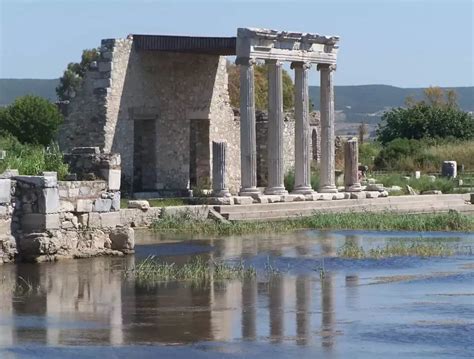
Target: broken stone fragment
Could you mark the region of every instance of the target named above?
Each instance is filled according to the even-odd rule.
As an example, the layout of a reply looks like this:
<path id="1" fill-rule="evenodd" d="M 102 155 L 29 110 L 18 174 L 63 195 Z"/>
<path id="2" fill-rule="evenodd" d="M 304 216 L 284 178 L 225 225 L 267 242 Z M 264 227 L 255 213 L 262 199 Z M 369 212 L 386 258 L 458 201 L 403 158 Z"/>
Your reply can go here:
<path id="1" fill-rule="evenodd" d="M 136 208 L 140 209 L 144 211 L 148 210 L 150 207 L 149 202 L 145 200 L 132 200 L 128 201 L 128 208 Z"/>
<path id="2" fill-rule="evenodd" d="M 126 253 L 133 251 L 134 247 L 134 232 L 133 228 L 127 227 L 119 227 L 114 229 L 110 232 L 109 236 L 111 243 L 111 249 L 121 251 Z"/>

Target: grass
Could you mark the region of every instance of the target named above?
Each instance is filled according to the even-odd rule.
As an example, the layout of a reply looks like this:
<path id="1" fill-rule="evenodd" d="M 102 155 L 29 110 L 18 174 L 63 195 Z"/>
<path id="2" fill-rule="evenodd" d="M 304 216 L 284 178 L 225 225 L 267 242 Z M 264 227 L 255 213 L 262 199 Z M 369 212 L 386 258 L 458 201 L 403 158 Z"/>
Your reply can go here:
<path id="1" fill-rule="evenodd" d="M 419 192 L 430 190 L 439 190 L 446 194 L 449 193 L 462 193 L 462 189 L 457 188 L 457 181 L 452 179 L 437 177 L 433 182 L 426 176 L 421 176 L 420 179 L 411 178 L 410 180 L 403 179 L 401 174 L 389 174 L 387 175 L 376 175 L 371 177 L 376 179 L 377 183 L 382 183 L 385 187 L 398 186 L 402 188 L 403 194 L 408 194 L 406 187 L 407 184 Z"/>
<path id="2" fill-rule="evenodd" d="M 157 232 L 163 232 L 216 235 L 222 236 L 255 233 L 267 233 L 282 232 L 303 229 L 336 230 L 399 230 L 422 231 L 463 231 L 467 232 L 474 231 L 474 216 L 462 214 L 454 211 L 448 213 L 428 214 L 400 214 L 387 212 L 381 213 L 329 213 L 317 214 L 307 217 L 302 217 L 270 222 L 243 222 L 222 223 L 209 220 L 197 220 L 188 216 L 176 217 L 167 217 L 155 221 L 151 228 Z"/>
<path id="3" fill-rule="evenodd" d="M 173 281 L 190 281 L 198 283 L 202 283 L 209 282 L 211 279 L 216 280 L 222 280 L 241 279 L 249 277 L 254 277 L 256 273 L 255 267 L 245 267 L 243 260 L 236 265 L 229 265 L 224 262 L 206 261 L 198 257 L 180 266 L 173 263 L 167 263 L 159 261 L 155 256 L 150 256 L 141 262 L 132 270 L 128 272 L 128 275 L 132 275 L 139 281 L 143 283 L 151 283 Z"/>
<path id="4" fill-rule="evenodd" d="M 17 169 L 21 175 L 38 175 L 43 171 L 57 171 L 59 179 L 63 179 L 68 173 L 68 165 L 63 162 L 63 155 L 57 144 L 53 144 L 47 148 L 39 145 L 23 144 L 11 136 L 0 136 L 0 150 L 6 150 L 6 158 L 0 161 L 0 174 L 8 169 Z"/>
<path id="5" fill-rule="evenodd" d="M 377 258 L 375 259 L 398 256 L 418 256 L 422 257 L 445 256 L 453 255 L 455 252 L 451 247 L 445 244 L 437 242 L 433 243 L 421 243 L 413 241 L 408 243 L 399 241 L 401 242 L 387 244 L 383 247 L 379 247 L 367 250 L 360 246 L 352 242 L 347 243 L 337 250 L 338 256 L 346 258 L 356 259 L 371 258 Z"/>

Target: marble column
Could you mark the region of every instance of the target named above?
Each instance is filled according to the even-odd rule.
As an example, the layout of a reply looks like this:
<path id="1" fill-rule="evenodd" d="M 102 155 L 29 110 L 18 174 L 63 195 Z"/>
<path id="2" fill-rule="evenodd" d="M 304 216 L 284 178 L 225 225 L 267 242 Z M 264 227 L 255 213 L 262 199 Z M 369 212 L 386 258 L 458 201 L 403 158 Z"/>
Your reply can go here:
<path id="1" fill-rule="evenodd" d="M 256 127 L 255 110 L 254 87 L 254 68 L 255 60 L 251 58 L 237 58 L 236 64 L 240 65 L 240 124 L 241 146 L 241 187 L 239 195 L 248 196 L 258 195 L 259 191 L 256 186 L 257 182 L 256 169 Z"/>
<path id="2" fill-rule="evenodd" d="M 322 64 L 318 64 L 317 68 L 320 72 L 320 98 L 321 146 L 320 177 L 320 185 L 319 192 L 326 193 L 336 193 L 337 189 L 335 183 L 335 145 L 334 124 L 335 120 L 334 99 L 334 93 L 333 72 L 336 68 L 336 65 Z"/>
<path id="3" fill-rule="evenodd" d="M 220 197 L 229 197 L 230 195 L 226 180 L 226 161 L 227 143 L 224 141 L 212 141 L 212 155 L 213 159 L 212 164 L 213 164 L 212 171 L 212 180 L 213 196 Z"/>
<path id="4" fill-rule="evenodd" d="M 279 61 L 273 60 L 267 60 L 268 68 L 268 101 L 269 105 L 268 112 L 268 137 L 267 144 L 268 166 L 268 185 L 265 190 L 265 194 L 272 195 L 283 195 L 289 193 L 285 190 L 284 183 L 283 148 L 283 95 L 282 72 L 282 65 Z"/>
<path id="5" fill-rule="evenodd" d="M 294 101 L 295 105 L 295 184 L 293 193 L 298 194 L 309 194 L 314 193 L 311 186 L 310 149 L 310 137 L 309 114 L 308 74 L 311 64 L 302 62 L 293 62 L 291 66 L 295 71 Z"/>
<path id="6" fill-rule="evenodd" d="M 345 190 L 349 192 L 361 192 L 361 185 L 359 181 L 358 174 L 358 143 L 357 139 L 351 139 L 344 144 L 344 180 Z"/>

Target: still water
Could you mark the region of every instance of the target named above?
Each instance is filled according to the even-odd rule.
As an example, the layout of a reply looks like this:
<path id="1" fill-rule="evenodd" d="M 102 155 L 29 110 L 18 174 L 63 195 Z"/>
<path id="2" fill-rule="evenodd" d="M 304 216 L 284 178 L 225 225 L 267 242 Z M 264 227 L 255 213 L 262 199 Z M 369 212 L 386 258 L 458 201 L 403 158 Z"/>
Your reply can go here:
<path id="1" fill-rule="evenodd" d="M 303 231 L 290 234 L 266 236 L 247 236 L 224 238 L 159 238 L 148 232 L 137 233 L 138 243 L 135 255 L 119 258 L 107 257 L 65 261 L 56 263 L 5 265 L 0 268 L 0 358 L 273 358 L 472 358 L 474 351 L 474 262 L 471 247 L 474 243 L 474 234 L 370 232 L 331 232 Z M 152 286 L 139 283 L 123 273 L 148 255 L 155 255 L 166 261 L 183 263 L 196 256 L 230 262 L 243 260 L 257 269 L 258 277 L 222 282 L 212 282 L 204 286 L 176 282 Z M 382 246 L 392 241 L 414 241 L 440 241 L 456 248 L 457 254 L 449 257 L 397 257 L 382 259 L 346 259 L 338 257 L 338 249 L 349 241 L 367 249 Z M 278 275 L 265 275 L 267 266 L 280 270 Z M 32 289 L 25 292 L 25 281 Z"/>

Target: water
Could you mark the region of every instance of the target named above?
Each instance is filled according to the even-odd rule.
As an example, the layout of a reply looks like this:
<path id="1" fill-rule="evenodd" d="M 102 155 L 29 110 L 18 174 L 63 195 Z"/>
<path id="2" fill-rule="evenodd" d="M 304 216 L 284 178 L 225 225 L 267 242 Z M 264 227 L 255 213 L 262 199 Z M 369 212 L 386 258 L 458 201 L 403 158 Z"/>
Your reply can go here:
<path id="1" fill-rule="evenodd" d="M 158 238 L 147 232 L 140 233 L 135 255 L 122 258 L 107 257 L 65 261 L 56 263 L 5 265 L 0 268 L 0 358 L 136 358 L 468 358 L 474 354 L 474 265 L 471 247 L 474 243 L 474 234 L 359 232 L 327 232 L 306 231 L 283 235 L 235 237 L 219 239 Z M 172 262 L 183 263 L 196 256 L 232 262 L 243 258 L 246 264 L 255 266 L 259 274 L 256 278 L 211 283 L 205 286 L 198 286 L 187 283 L 170 283 L 149 287 L 123 275 L 125 270 L 150 254 Z M 337 257 L 337 249 L 349 241 L 367 248 L 382 246 L 391 241 L 413 241 L 443 241 L 460 252 L 453 257 L 437 258 L 402 257 L 382 259 L 351 260 Z M 265 269 L 269 264 L 280 271 L 280 275 L 268 275 Z M 22 292 L 26 282 L 32 287 L 28 292 Z"/>

